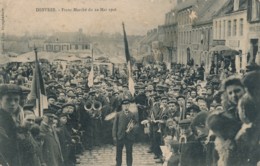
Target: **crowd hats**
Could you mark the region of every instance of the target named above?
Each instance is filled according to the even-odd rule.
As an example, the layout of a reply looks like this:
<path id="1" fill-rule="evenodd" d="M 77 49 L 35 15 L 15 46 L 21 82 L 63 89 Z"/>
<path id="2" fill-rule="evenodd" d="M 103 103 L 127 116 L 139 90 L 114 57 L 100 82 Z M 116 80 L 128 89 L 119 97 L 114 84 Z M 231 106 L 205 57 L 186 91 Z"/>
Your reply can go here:
<path id="1" fill-rule="evenodd" d="M 206 124 L 206 120 L 209 115 L 209 112 L 205 111 L 202 111 L 198 113 L 192 121 L 191 126 L 195 127 L 196 126 L 205 126 Z"/>
<path id="2" fill-rule="evenodd" d="M 156 102 L 157 102 L 161 100 L 161 97 L 159 96 L 155 96 L 154 99 Z"/>
<path id="3" fill-rule="evenodd" d="M 34 106 L 35 105 L 31 103 L 27 103 L 23 106 L 23 110 L 26 110 L 33 111 Z"/>
<path id="4" fill-rule="evenodd" d="M 189 119 L 184 119 L 179 121 L 179 126 L 181 127 L 190 126 L 191 122 L 191 120 Z"/>
<path id="5" fill-rule="evenodd" d="M 64 104 L 63 104 L 61 108 L 63 109 L 64 108 L 70 106 L 75 107 L 75 104 L 71 103 L 66 103 Z"/>
<path id="6" fill-rule="evenodd" d="M 208 128 L 214 132 L 218 132 L 219 135 L 225 139 L 234 138 L 238 131 L 240 130 L 241 126 L 241 122 L 234 118 L 230 116 L 227 112 L 228 111 L 224 111 L 220 113 L 214 113 L 209 115 L 206 121 L 206 124 Z"/>
<path id="7" fill-rule="evenodd" d="M 260 86 L 260 70 L 256 71 L 253 71 L 246 74 L 245 75 L 245 76 L 242 81 L 244 85 L 248 90 L 249 93 L 255 97 L 259 96 L 258 95 L 257 91 L 258 92 L 259 92 Z"/>
<path id="8" fill-rule="evenodd" d="M 68 97 L 76 97 L 76 94 L 72 91 L 68 91 L 67 94 Z"/>
<path id="9" fill-rule="evenodd" d="M 177 101 L 180 97 L 181 98 L 185 99 L 185 96 L 181 95 L 180 95 L 176 97 Z"/>
<path id="10" fill-rule="evenodd" d="M 47 108 L 45 109 L 43 109 L 43 114 L 46 116 L 50 117 L 57 118 L 56 114 L 54 113 L 57 113 L 52 110 Z"/>
<path id="11" fill-rule="evenodd" d="M 121 105 L 131 104 L 130 103 L 132 102 L 128 99 L 124 99 L 123 101 L 122 99 Z"/>
<path id="12" fill-rule="evenodd" d="M 191 106 L 187 108 L 186 113 L 188 113 L 192 111 L 195 112 L 200 112 L 201 111 L 199 107 L 200 106 L 198 106 L 194 104 L 191 105 Z"/>
<path id="13" fill-rule="evenodd" d="M 22 95 L 22 88 L 20 86 L 13 84 L 4 84 L 0 85 L 0 96 L 6 95 L 9 94 L 15 94 Z"/>
<path id="14" fill-rule="evenodd" d="M 53 99 L 57 100 L 57 96 L 53 94 L 51 94 L 47 96 L 47 99 L 53 98 Z"/>

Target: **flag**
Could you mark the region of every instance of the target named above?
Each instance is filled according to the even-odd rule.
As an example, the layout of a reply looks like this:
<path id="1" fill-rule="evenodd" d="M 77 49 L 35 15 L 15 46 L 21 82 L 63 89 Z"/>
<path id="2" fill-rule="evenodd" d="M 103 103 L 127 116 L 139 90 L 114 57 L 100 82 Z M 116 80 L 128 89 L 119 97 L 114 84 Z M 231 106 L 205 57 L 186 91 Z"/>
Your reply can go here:
<path id="1" fill-rule="evenodd" d="M 43 114 L 43 109 L 49 108 L 48 107 L 47 96 L 46 91 L 44 85 L 44 80 L 43 80 L 41 71 L 40 66 L 37 55 L 37 52 L 35 48 L 35 57 L 36 55 L 35 62 L 35 68 L 33 73 L 33 77 L 31 89 L 30 93 L 28 95 L 28 102 L 33 102 L 35 107 L 35 115 L 41 117 Z"/>
<path id="2" fill-rule="evenodd" d="M 124 23 L 122 24 L 123 28 L 124 39 L 125 51 L 126 60 L 128 71 L 128 86 L 129 90 L 132 95 L 133 97 L 135 92 L 134 85 L 134 80 L 132 78 L 132 69 L 131 58 L 128 46 L 128 43 L 126 34 L 125 30 Z"/>
<path id="3" fill-rule="evenodd" d="M 91 87 L 93 86 L 94 82 L 94 75 L 93 62 L 93 48 L 92 51 L 92 59 L 91 70 L 88 76 L 88 86 Z"/>

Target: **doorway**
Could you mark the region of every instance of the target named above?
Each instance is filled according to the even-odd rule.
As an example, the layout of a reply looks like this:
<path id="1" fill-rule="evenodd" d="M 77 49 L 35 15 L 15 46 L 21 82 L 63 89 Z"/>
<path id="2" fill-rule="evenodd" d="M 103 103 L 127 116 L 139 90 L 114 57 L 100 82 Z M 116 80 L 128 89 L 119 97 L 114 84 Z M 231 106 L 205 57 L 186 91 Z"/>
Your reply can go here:
<path id="1" fill-rule="evenodd" d="M 251 55 L 249 60 L 249 64 L 255 63 L 257 52 L 258 54 L 258 39 L 251 39 L 250 42 L 250 46 L 251 44 L 250 49 L 250 55 Z"/>

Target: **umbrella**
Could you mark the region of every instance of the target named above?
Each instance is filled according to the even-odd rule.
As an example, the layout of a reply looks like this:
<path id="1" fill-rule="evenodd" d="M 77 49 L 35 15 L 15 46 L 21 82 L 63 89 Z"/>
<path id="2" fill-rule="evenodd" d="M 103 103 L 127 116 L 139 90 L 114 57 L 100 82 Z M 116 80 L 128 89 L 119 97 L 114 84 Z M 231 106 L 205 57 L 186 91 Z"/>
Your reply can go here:
<path id="1" fill-rule="evenodd" d="M 219 45 L 217 46 L 216 46 L 210 49 L 209 52 L 221 52 L 221 54 L 225 56 L 230 55 L 239 55 L 240 53 L 240 52 L 229 47 L 224 45 Z"/>

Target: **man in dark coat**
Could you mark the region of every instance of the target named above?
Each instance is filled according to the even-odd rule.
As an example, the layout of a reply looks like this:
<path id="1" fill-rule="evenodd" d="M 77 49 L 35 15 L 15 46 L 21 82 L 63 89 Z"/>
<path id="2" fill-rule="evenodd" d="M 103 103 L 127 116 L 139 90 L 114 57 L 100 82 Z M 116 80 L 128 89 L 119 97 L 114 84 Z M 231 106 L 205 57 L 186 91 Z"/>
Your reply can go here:
<path id="1" fill-rule="evenodd" d="M 122 152 L 124 145 L 126 148 L 126 158 L 127 166 L 132 166 L 133 159 L 132 154 L 132 148 L 138 126 L 137 124 L 138 120 L 131 111 L 130 113 L 129 109 L 130 101 L 128 100 L 123 100 L 121 104 L 122 107 L 122 111 L 118 112 L 115 118 L 113 125 L 112 135 L 114 140 L 116 143 L 116 164 L 117 166 L 121 166 L 122 162 Z"/>
<path id="2" fill-rule="evenodd" d="M 62 165 L 63 161 L 63 156 L 62 156 L 60 144 L 59 139 L 55 130 L 53 127 L 54 121 L 55 116 L 53 112 L 50 112 L 50 110 L 44 110 L 44 114 L 43 119 L 41 123 L 40 129 L 42 134 L 44 135 L 44 140 L 42 149 L 43 159 L 46 165 L 49 166 L 58 166 Z"/>
<path id="3" fill-rule="evenodd" d="M 18 140 L 17 135 L 17 131 L 18 125 L 22 123 L 22 116 L 23 118 L 22 112 L 19 108 L 19 104 L 22 92 L 22 89 L 18 86 L 16 85 L 4 84 L 0 86 L 0 165 L 18 166 L 20 165 L 19 158 L 19 154 L 17 140 Z"/>
<path id="4" fill-rule="evenodd" d="M 180 165 L 183 166 L 202 166 L 203 158 L 205 158 L 203 155 L 203 147 L 195 137 L 195 136 L 191 131 L 190 125 L 191 121 L 188 119 L 184 119 L 179 122 L 180 132 L 181 132 L 180 137 L 180 153 L 181 151 L 180 158 Z"/>

